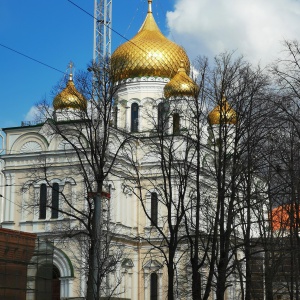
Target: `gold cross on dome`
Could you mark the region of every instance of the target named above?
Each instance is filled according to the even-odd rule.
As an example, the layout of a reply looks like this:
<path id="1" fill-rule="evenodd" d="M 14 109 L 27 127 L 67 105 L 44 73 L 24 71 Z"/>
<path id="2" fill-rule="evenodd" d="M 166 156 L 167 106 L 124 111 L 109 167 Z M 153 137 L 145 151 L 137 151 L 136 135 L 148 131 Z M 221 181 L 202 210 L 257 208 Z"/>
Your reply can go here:
<path id="1" fill-rule="evenodd" d="M 70 73 L 72 73 L 72 68 L 73 70 L 74 65 L 72 61 L 70 61 L 69 64 Z"/>
<path id="2" fill-rule="evenodd" d="M 152 13 L 152 0 L 148 0 L 148 12 L 151 13 Z"/>
<path id="3" fill-rule="evenodd" d="M 72 81 L 73 79 L 73 71 L 74 63 L 71 61 L 70 61 L 68 66 L 69 68 L 69 81 Z"/>

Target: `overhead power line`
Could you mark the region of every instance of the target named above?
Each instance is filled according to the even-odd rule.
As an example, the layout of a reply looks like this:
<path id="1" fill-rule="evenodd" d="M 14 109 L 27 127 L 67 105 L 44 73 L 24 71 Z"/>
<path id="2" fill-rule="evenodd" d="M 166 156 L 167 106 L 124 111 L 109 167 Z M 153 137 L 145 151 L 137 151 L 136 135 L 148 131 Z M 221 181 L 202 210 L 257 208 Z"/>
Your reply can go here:
<path id="1" fill-rule="evenodd" d="M 66 73 L 56 68 L 51 66 L 48 64 L 42 62 L 36 59 L 21 52 L 11 48 L 7 46 L 0 43 L 0 46 L 18 54 L 25 57 L 38 63 L 47 67 L 63 74 L 67 74 Z"/>
<path id="2" fill-rule="evenodd" d="M 118 35 L 128 42 L 132 44 L 134 46 L 138 48 L 146 54 L 147 54 L 147 51 L 146 51 L 138 45 L 136 44 L 131 40 L 130 40 L 123 35 L 121 34 L 117 31 L 113 29 L 113 28 L 106 24 L 104 24 L 105 26 Z M 88 15 L 94 19 L 94 20 L 99 21 L 94 16 L 84 9 L 70 0 L 66 0 L 69 2 Z M 156 59 L 157 61 L 157 58 L 152 56 L 151 59 Z M 170 66 L 168 65 L 167 66 L 170 70 Z"/>
<path id="3" fill-rule="evenodd" d="M 113 29 L 113 28 L 106 24 L 104 24 L 105 26 L 121 37 L 125 40 L 131 43 L 135 46 L 141 50 L 145 52 L 144 49 L 143 49 L 130 40 L 128 39 L 123 35 L 117 31 Z M 84 9 L 70 0 L 66 0 L 69 2 L 88 15 L 94 19 L 98 21 L 94 16 Z"/>

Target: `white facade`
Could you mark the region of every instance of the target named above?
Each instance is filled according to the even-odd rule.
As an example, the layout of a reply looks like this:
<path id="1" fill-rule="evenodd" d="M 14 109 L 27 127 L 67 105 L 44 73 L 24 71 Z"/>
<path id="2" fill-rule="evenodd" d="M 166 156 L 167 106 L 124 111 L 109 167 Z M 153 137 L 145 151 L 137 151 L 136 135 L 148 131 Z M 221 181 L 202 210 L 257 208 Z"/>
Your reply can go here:
<path id="1" fill-rule="evenodd" d="M 155 187 L 162 183 L 159 160 L 151 145 L 153 141 L 146 138 L 152 137 L 160 130 L 166 130 L 169 135 L 174 135 L 173 147 L 177 149 L 175 154 L 178 160 L 184 159 L 187 143 L 181 138 L 176 136 L 179 131 L 193 133 L 193 126 L 190 122 L 192 100 L 186 97 L 179 99 L 171 99 L 168 103 L 168 111 L 169 115 L 166 126 L 162 125 L 159 110 L 160 105 L 164 105 L 164 87 L 171 79 L 151 76 L 143 76 L 123 80 L 117 93 L 112 122 L 115 124 L 111 129 L 110 151 L 114 152 L 117 146 L 113 136 L 118 137 L 118 130 L 133 135 L 135 143 L 130 156 L 138 168 L 144 185 L 140 197 L 135 186 L 126 176 L 135 174 L 128 157 L 118 157 L 120 174 L 111 174 L 104 184 L 110 187 L 109 207 L 105 207 L 104 218 L 110 213 L 110 227 L 116 238 L 114 242 L 122 246 L 123 254 L 116 271 L 107 276 L 108 293 L 114 289 L 113 295 L 120 298 L 136 300 L 150 300 L 151 286 L 155 282 L 158 292 L 155 299 L 162 300 L 166 298 L 167 271 L 163 258 L 145 239 L 151 239 L 160 242 L 161 235 L 155 230 L 146 214 L 152 218 L 151 197 L 159 191 Z M 41 237 L 51 236 L 54 242 L 54 253 L 53 264 L 60 272 L 60 299 L 84 297 L 86 289 L 86 279 L 81 269 L 86 262 L 85 251 L 69 239 L 61 240 L 60 233 L 67 229 L 83 230 L 75 219 L 69 216 L 86 209 L 87 204 L 85 186 L 78 170 L 78 159 L 71 146 L 67 145 L 62 137 L 52 132 L 50 120 L 42 124 L 4 129 L 6 136 L 6 148 L 0 164 L 3 174 L 0 178 L 1 186 L 5 186 L 0 204 L 2 227 L 34 233 Z M 61 193 L 58 200 L 65 213 L 55 213 L 50 207 L 44 208 L 42 202 L 43 194 L 54 202 L 55 194 L 54 185 L 58 187 Z M 156 221 L 162 231 L 167 230 L 165 220 L 167 213 L 159 198 L 156 210 Z M 72 119 L 72 110 L 57 110 L 55 117 L 57 121 L 71 120 L 78 121 L 78 115 Z M 186 246 L 182 245 L 174 260 L 178 263 Z M 200 179 L 209 190 L 211 182 L 208 178 Z M 207 139 L 206 124 L 203 128 L 203 145 Z M 184 276 L 188 278 L 188 267 L 183 264 Z M 178 178 L 174 177 L 172 186 L 179 186 Z M 179 192 L 174 189 L 173 196 L 179 198 Z M 36 295 L 30 294 L 27 300 L 33 300 Z M 33 269 L 29 275 L 34 277 L 37 271 Z M 30 287 L 35 288 L 35 282 L 29 282 Z M 69 122 L 70 134 L 72 136 L 72 126 Z M 208 158 L 203 164 L 208 163 Z M 191 177 L 191 181 L 196 179 Z"/>

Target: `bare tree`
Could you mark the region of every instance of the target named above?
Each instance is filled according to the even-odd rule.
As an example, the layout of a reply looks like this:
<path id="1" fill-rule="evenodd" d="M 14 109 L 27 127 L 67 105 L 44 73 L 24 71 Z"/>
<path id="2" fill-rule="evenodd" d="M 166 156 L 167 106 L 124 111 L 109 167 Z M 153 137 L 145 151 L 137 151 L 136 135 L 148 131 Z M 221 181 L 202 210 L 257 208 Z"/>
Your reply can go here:
<path id="1" fill-rule="evenodd" d="M 250 259 L 251 255 L 251 244 L 256 216 L 254 212 L 260 208 L 254 199 L 257 183 L 260 179 L 259 172 L 260 143 L 264 138 L 264 126 L 262 125 L 268 111 L 264 109 L 267 103 L 268 83 L 267 78 L 259 68 L 255 69 L 241 58 L 233 59 L 232 54 L 226 53 L 216 57 L 214 66 L 210 69 L 206 60 L 199 60 L 200 80 L 200 95 L 193 106 L 191 119 L 198 134 L 194 135 L 199 159 L 194 161 L 194 165 L 197 170 L 195 178 L 198 183 L 194 185 L 195 202 L 192 229 L 187 233 L 191 251 L 191 261 L 193 269 L 193 299 L 207 299 L 215 288 L 217 299 L 223 299 L 226 289 L 240 281 L 240 295 L 235 296 L 250 299 L 251 281 Z M 210 125 L 207 131 L 203 130 L 208 111 L 206 107 L 212 106 L 216 107 L 209 116 Z M 203 278 L 203 282 L 200 286 L 200 270 L 205 266 L 206 274 Z M 245 270 L 248 283 L 244 292 Z M 202 284 L 203 296 L 199 289 Z"/>
<path id="2" fill-rule="evenodd" d="M 268 182 L 269 186 L 269 194 L 270 202 L 269 213 L 271 225 L 270 227 L 271 231 L 268 235 L 266 242 L 270 244 L 268 254 L 269 259 L 266 263 L 266 270 L 270 270 L 268 275 L 268 282 L 267 299 L 273 299 L 275 294 L 289 295 L 289 299 L 299 299 L 299 275 L 300 265 L 299 248 L 300 244 L 298 231 L 299 225 L 299 162 L 299 103 L 300 87 L 299 82 L 300 67 L 299 63 L 300 55 L 299 41 L 291 41 L 285 40 L 283 43 L 284 49 L 281 56 L 275 63 L 271 65 L 270 70 L 274 80 L 276 89 L 276 97 L 274 97 L 274 104 L 278 112 L 276 116 L 273 120 L 277 126 L 272 132 L 272 138 L 269 139 L 269 156 L 268 163 L 271 176 Z M 272 245 L 278 245 L 272 249 Z M 289 269 L 287 273 L 287 265 Z"/>
<path id="3" fill-rule="evenodd" d="M 266 136 L 264 122 L 270 112 L 268 108 L 269 92 L 269 83 L 266 76 L 259 68 L 254 68 L 241 58 L 233 59 L 233 54 L 226 53 L 216 57 L 214 66 L 210 68 L 206 59 L 200 59 L 198 83 L 200 92 L 193 97 L 184 97 L 180 96 L 162 102 L 165 108 L 163 118 L 149 116 L 155 129 L 151 133 L 139 134 L 135 143 L 129 144 L 125 154 L 129 163 L 127 173 L 127 186 L 139 199 L 145 214 L 150 223 L 149 236 L 142 236 L 152 247 L 152 253 L 160 253 L 168 269 L 168 299 L 174 299 L 175 295 L 179 296 L 183 276 L 177 276 L 189 265 L 191 269 L 191 286 L 184 282 L 185 296 L 189 295 L 194 299 L 208 299 L 214 291 L 218 299 L 223 299 L 228 287 L 240 285 L 240 293 L 236 298 L 251 299 L 251 260 L 254 247 L 252 243 L 259 216 L 263 210 L 262 198 L 257 196 L 259 188 L 264 191 L 261 176 L 261 146 Z M 147 204 L 147 195 L 154 191 L 157 197 L 160 217 L 156 218 Z M 208 127 L 206 119 L 210 108 L 216 106 L 218 120 L 211 120 Z M 179 113 L 181 120 L 181 129 L 175 133 L 172 121 L 175 113 Z"/>
<path id="4" fill-rule="evenodd" d="M 111 70 L 109 60 L 100 65 L 92 64 L 89 68 L 90 72 L 82 72 L 75 78 L 76 88 L 71 77 L 68 82 L 66 89 L 56 96 L 54 100 L 54 111 L 44 103 L 38 106 L 43 117 L 46 121 L 43 126 L 43 133 L 48 140 L 55 141 L 59 151 L 41 154 L 38 164 L 32 167 L 32 178 L 34 182 L 44 180 L 46 186 L 52 188 L 52 199 L 47 198 L 44 204 L 28 202 L 27 205 L 40 205 L 39 209 L 49 208 L 56 217 L 59 213 L 64 219 L 58 222 L 59 227 L 55 228 L 57 235 L 77 242 L 80 247 L 80 252 L 76 252 L 81 264 L 85 263 L 84 270 L 87 280 L 87 294 L 86 299 L 99 299 L 100 295 L 108 297 L 116 294 L 116 288 L 120 282 L 119 277 L 114 286 L 108 283 L 108 277 L 112 274 L 116 274 L 116 268 L 122 257 L 124 247 L 117 241 L 110 215 L 110 188 L 109 177 L 120 151 L 124 146 L 129 137 L 116 129 L 112 125 L 112 111 L 114 100 L 118 87 L 114 82 L 114 70 Z M 78 186 L 75 197 L 70 191 L 67 184 L 62 188 L 52 180 L 61 173 L 67 177 L 76 177 Z M 53 199 L 54 195 L 59 195 L 59 206 Z"/>

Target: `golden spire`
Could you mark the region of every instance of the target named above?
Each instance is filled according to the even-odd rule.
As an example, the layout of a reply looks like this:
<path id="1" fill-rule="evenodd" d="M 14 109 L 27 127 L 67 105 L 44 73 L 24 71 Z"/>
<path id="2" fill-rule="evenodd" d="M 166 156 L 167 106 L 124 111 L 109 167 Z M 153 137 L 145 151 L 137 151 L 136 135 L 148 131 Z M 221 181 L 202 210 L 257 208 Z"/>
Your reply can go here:
<path id="1" fill-rule="evenodd" d="M 63 109 L 70 109 L 86 110 L 87 106 L 87 101 L 82 94 L 78 92 L 73 81 L 73 69 L 74 65 L 71 61 L 69 64 L 69 68 L 70 72 L 69 75 L 69 79 L 66 86 L 61 93 L 60 93 L 54 98 L 53 103 L 54 110 Z"/>
<path id="2" fill-rule="evenodd" d="M 72 70 L 73 72 L 73 67 L 74 65 L 72 61 L 70 61 L 69 66 L 70 72 L 69 77 L 69 81 L 73 81 L 73 73 Z"/>
<path id="3" fill-rule="evenodd" d="M 152 13 L 152 0 L 148 0 L 148 13 Z"/>
<path id="4" fill-rule="evenodd" d="M 152 77 L 172 78 L 176 74 L 182 59 L 187 73 L 189 73 L 190 67 L 189 60 L 183 48 L 166 38 L 161 32 L 156 23 L 152 13 L 152 0 L 148 0 L 148 12 L 146 18 L 137 34 L 129 41 L 128 41 L 117 48 L 112 55 L 111 60 L 112 70 L 114 74 L 115 81 L 130 78 L 147 76 L 145 77 Z"/>
<path id="5" fill-rule="evenodd" d="M 185 96 L 192 97 L 197 97 L 198 91 L 199 93 L 199 88 L 195 82 L 186 74 L 186 71 L 184 67 L 183 61 L 181 61 L 181 64 L 176 75 L 165 85 L 164 90 L 164 94 L 165 98 Z"/>
<path id="6" fill-rule="evenodd" d="M 210 125 L 227 124 L 235 125 L 237 122 L 237 115 L 235 111 L 228 103 L 225 96 L 223 94 L 222 96 L 221 103 L 214 108 L 208 115 L 208 121 Z"/>

